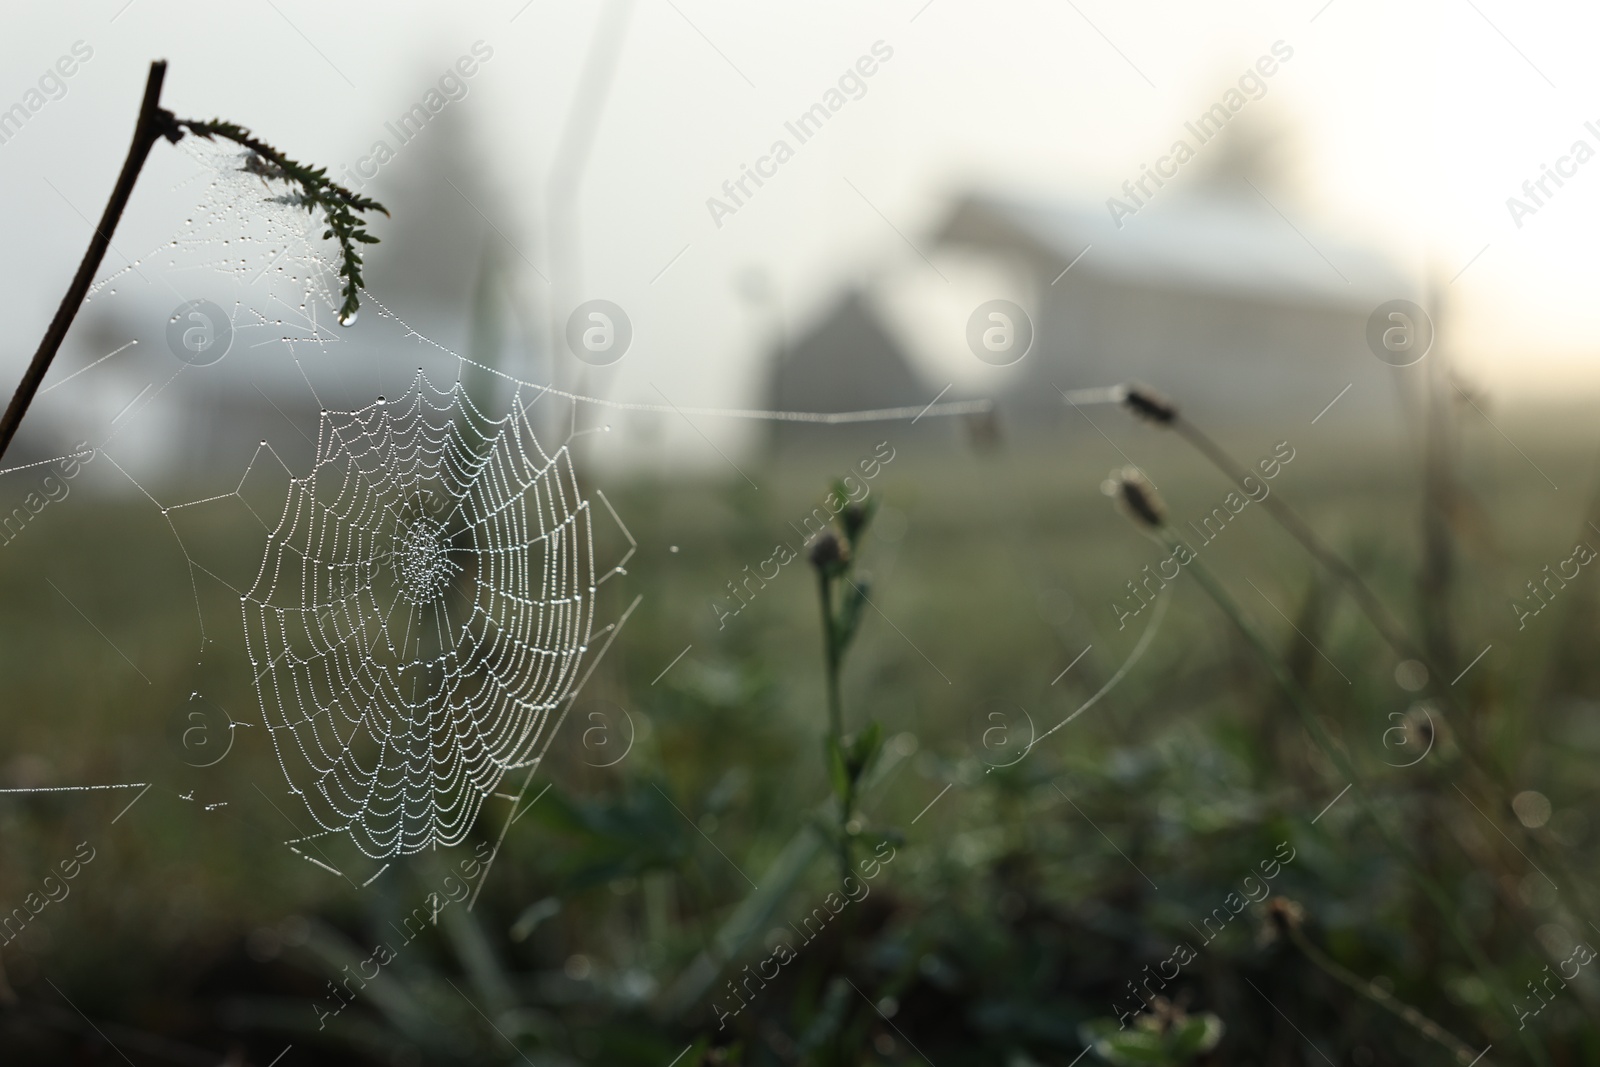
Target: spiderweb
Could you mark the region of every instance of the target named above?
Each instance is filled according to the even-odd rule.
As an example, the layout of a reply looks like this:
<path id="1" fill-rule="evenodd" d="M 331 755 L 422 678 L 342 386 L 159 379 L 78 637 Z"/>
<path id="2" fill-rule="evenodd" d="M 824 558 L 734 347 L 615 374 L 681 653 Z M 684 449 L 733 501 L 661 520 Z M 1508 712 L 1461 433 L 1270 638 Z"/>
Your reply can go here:
<path id="1" fill-rule="evenodd" d="M 597 587 L 623 570 L 634 548 L 597 580 L 590 504 L 578 482 L 570 445 L 595 429 L 579 429 L 579 411 L 606 410 L 834 424 L 950 416 L 988 409 L 987 401 L 953 402 L 867 412 L 809 413 L 724 409 L 600 399 L 517 378 L 436 344 L 368 292 L 363 301 L 404 332 L 378 352 L 351 345 L 335 323 L 337 266 L 320 235 L 324 222 L 245 167 L 243 153 L 189 137 L 181 144 L 197 165 L 198 202 L 175 236 L 94 286 L 91 304 L 145 299 L 163 310 L 198 296 L 218 296 L 226 306 L 238 356 L 215 366 L 163 351 L 160 336 L 137 338 L 56 380 L 61 405 L 108 385 L 133 397 L 109 396 L 117 412 L 79 455 L 99 456 L 158 509 L 187 563 L 203 649 L 210 643 L 200 587 L 215 582 L 238 597 L 254 693 L 282 775 L 316 823 L 313 833 L 298 825 L 292 847 L 344 835 L 366 856 L 380 861 L 463 841 L 491 795 L 513 801 L 513 815 L 571 703 L 632 610 L 596 629 Z M 155 423 L 156 401 L 195 389 L 253 389 L 285 419 L 295 422 L 257 383 L 266 374 L 281 389 L 287 368 L 320 412 L 310 464 L 290 464 L 264 439 L 233 489 L 180 503 L 164 502 L 139 469 L 128 427 Z M 243 575 L 199 562 L 174 521 L 192 508 L 241 504 L 262 523 L 265 547 Z M 246 488 L 264 455 L 278 461 L 288 478 L 287 494 L 258 514 Z M 390 376 L 398 343 L 429 360 L 396 398 L 370 400 L 374 382 Z M 540 444 L 531 415 L 540 401 L 571 408 L 570 431 L 553 452 Z M 508 773 L 524 770 L 516 795 L 500 791 Z M 545 439 L 565 420 L 546 410 Z M 634 540 L 608 502 L 605 507 L 631 547 Z M 334 403 L 321 400 L 318 386 L 340 390 Z"/>
<path id="2" fill-rule="evenodd" d="M 578 486 L 567 447 L 548 455 L 535 437 L 519 396 L 509 416 L 488 421 L 458 384 L 440 392 L 420 373 L 405 396 L 355 411 L 323 413 L 313 471 L 293 484 L 255 583 L 241 600 L 261 711 L 286 776 L 324 832 L 347 832 L 363 852 L 377 859 L 460 842 L 506 771 L 528 765 L 554 711 L 575 683 L 590 640 L 596 587 L 589 507 Z"/>

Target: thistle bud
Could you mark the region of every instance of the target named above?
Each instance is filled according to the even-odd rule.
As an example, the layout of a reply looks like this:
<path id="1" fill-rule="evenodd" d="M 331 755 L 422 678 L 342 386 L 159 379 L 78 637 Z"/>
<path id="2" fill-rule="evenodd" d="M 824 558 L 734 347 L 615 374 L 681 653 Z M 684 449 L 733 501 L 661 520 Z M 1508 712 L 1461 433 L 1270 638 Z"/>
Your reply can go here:
<path id="1" fill-rule="evenodd" d="M 1171 401 L 1148 387 L 1135 383 L 1122 386 L 1122 399 L 1124 404 L 1136 417 L 1160 425 L 1169 425 L 1175 421 L 1178 416 L 1177 408 Z"/>
<path id="2" fill-rule="evenodd" d="M 1294 932 L 1298 931 L 1305 918 L 1305 910 L 1299 903 L 1282 896 L 1274 896 L 1266 902 L 1266 924 L 1263 928 L 1263 943 L 1270 943 L 1280 937 L 1287 938 Z"/>
<path id="3" fill-rule="evenodd" d="M 866 505 L 853 502 L 845 506 L 840 515 L 840 520 L 847 538 L 850 543 L 856 542 L 865 528 L 870 518 L 870 512 Z"/>
<path id="4" fill-rule="evenodd" d="M 1136 467 L 1126 467 L 1114 472 L 1102 487 L 1103 491 L 1114 498 L 1122 509 L 1137 522 L 1152 529 L 1158 529 L 1166 526 L 1166 507 L 1155 489 Z"/>
<path id="5" fill-rule="evenodd" d="M 810 561 L 815 568 L 826 574 L 831 574 L 848 560 L 848 550 L 846 546 L 832 530 L 824 530 L 811 542 L 808 555 Z"/>

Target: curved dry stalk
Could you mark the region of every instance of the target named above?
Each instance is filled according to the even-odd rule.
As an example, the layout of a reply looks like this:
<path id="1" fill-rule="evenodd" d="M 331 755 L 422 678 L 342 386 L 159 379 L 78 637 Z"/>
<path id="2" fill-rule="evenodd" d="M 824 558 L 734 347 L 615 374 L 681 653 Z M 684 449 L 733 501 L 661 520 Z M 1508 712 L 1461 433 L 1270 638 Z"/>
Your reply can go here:
<path id="1" fill-rule="evenodd" d="M 1454 718 L 1466 710 L 1448 685 L 1443 684 L 1443 674 L 1436 663 L 1411 637 L 1352 566 L 1326 545 L 1295 511 L 1275 493 L 1259 500 L 1270 516 L 1342 585 L 1392 650 L 1403 659 L 1416 659 L 1428 669 L 1428 694 L 1438 700 L 1443 710 Z M 1148 387 L 1127 383 L 1119 388 L 1122 403 L 1138 418 L 1173 430 L 1249 496 L 1251 492 L 1243 480 L 1252 475 L 1199 427 L 1184 417 L 1178 405 Z M 1482 766 L 1474 753 L 1463 747 L 1460 751 L 1472 787 L 1503 812 L 1508 790 Z M 1549 857 L 1577 901 L 1587 900 L 1587 895 L 1575 891 L 1576 880 L 1560 857 Z M 1521 823 L 1514 823 L 1513 832 L 1521 832 Z"/>
<path id="2" fill-rule="evenodd" d="M 1272 912 L 1277 927 L 1285 932 L 1290 940 L 1312 964 L 1362 997 L 1382 1007 L 1409 1025 L 1423 1036 L 1448 1050 L 1463 1067 L 1482 1062 L 1483 1067 L 1491 1067 L 1490 1061 L 1478 1057 L 1472 1048 L 1448 1030 L 1412 1006 L 1398 999 L 1374 982 L 1363 979 L 1325 954 L 1306 937 L 1301 926 L 1297 905 L 1287 903 Z"/>
<path id="3" fill-rule="evenodd" d="M 1324 543 L 1304 520 L 1275 493 L 1258 501 L 1287 532 L 1343 585 L 1387 642 L 1403 658 L 1418 660 L 1428 667 L 1431 681 L 1442 677 L 1439 669 L 1410 637 L 1353 567 Z M 1170 427 L 1243 491 L 1250 492 L 1244 480 L 1252 475 L 1195 423 L 1185 417 L 1175 405 L 1142 386 L 1122 386 L 1125 405 L 1146 421 Z"/>
<path id="4" fill-rule="evenodd" d="M 1286 695 L 1316 744 L 1350 784 L 1359 804 L 1377 827 L 1381 840 L 1437 908 L 1452 936 L 1479 975 L 1503 1004 L 1511 1004 L 1513 999 L 1497 968 L 1473 941 L 1456 913 L 1456 903 L 1437 881 L 1417 864 L 1404 843 L 1382 818 L 1351 760 L 1335 743 L 1319 719 L 1310 696 L 1291 675 L 1266 640 L 1246 618 L 1236 602 L 1200 559 L 1192 557 L 1185 567 L 1236 627 Z M 1550 1062 L 1544 1050 L 1525 1031 L 1518 1034 L 1531 1060 L 1546 1067 Z M 1165 524 L 1157 530 L 1170 549 L 1176 552 L 1178 541 Z"/>

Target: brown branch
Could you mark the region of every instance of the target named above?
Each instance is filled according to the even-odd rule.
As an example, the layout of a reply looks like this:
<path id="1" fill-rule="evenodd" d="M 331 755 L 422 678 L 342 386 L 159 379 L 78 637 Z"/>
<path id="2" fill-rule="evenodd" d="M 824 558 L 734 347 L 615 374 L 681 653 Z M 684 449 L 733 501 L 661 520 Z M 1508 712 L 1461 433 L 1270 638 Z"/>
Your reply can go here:
<path id="1" fill-rule="evenodd" d="M 89 290 L 151 148 L 161 136 L 176 141 L 181 133 L 173 123 L 173 115 L 160 107 L 160 98 L 166 67 L 165 60 L 152 62 L 130 149 L 106 207 L 73 280 L 5 412 L 0 418 L 0 457 L 4 456 L 27 410 L 50 368 Z"/>

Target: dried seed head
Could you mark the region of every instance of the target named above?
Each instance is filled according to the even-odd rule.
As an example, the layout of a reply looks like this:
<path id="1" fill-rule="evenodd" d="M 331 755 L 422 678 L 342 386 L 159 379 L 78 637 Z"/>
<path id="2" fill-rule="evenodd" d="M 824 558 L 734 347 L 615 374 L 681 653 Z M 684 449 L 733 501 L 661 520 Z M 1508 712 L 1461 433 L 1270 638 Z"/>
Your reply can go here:
<path id="1" fill-rule="evenodd" d="M 848 560 L 848 548 L 831 529 L 822 531 L 811 543 L 809 550 L 809 559 L 813 566 L 825 573 L 829 573 Z"/>
<path id="2" fill-rule="evenodd" d="M 840 515 L 840 519 L 848 539 L 852 542 L 856 541 L 866 526 L 871 514 L 864 504 L 852 502 L 843 509 Z"/>
<path id="3" fill-rule="evenodd" d="M 1114 498 L 1122 509 L 1138 523 L 1152 529 L 1160 529 L 1166 525 L 1166 507 L 1153 486 L 1136 467 L 1126 467 L 1114 472 L 1102 487 L 1103 491 Z"/>
<path id="4" fill-rule="evenodd" d="M 1150 1011 L 1140 1020 L 1147 1028 L 1163 1035 L 1182 1027 L 1187 1023 L 1188 1017 L 1182 1006 L 1168 998 L 1157 995 L 1151 1001 Z"/>
<path id="5" fill-rule="evenodd" d="M 1304 908 L 1296 902 L 1281 896 L 1275 896 L 1267 901 L 1266 909 L 1268 929 L 1273 936 L 1287 937 L 1290 933 L 1299 929 L 1305 918 Z"/>
<path id="6" fill-rule="evenodd" d="M 1131 383 L 1122 387 L 1123 404 L 1138 417 L 1159 425 L 1169 425 L 1175 421 L 1178 415 L 1177 407 L 1168 399 L 1146 386 L 1135 383 Z"/>

